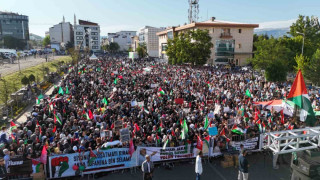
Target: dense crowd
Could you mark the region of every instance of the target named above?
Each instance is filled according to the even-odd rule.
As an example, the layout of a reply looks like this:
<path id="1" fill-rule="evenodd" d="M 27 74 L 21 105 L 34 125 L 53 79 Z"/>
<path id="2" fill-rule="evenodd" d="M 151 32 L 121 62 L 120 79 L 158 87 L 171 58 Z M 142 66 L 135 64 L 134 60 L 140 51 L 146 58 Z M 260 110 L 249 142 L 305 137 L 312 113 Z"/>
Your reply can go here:
<path id="1" fill-rule="evenodd" d="M 193 67 L 189 65 L 174 66 L 154 61 L 137 60 L 133 61 L 123 57 L 106 57 L 96 60 L 83 59 L 77 66 L 70 66 L 67 74 L 49 97 L 39 97 L 40 104 L 36 105 L 27 121 L 10 130 L 2 128 L 0 156 L 7 158 L 16 154 L 23 155 L 27 158 L 40 158 L 42 146 L 47 146 L 49 154 L 57 154 L 70 153 L 107 148 L 107 142 L 114 142 L 121 139 L 119 129 L 128 127 L 135 146 L 162 146 L 168 138 L 170 147 L 196 142 L 198 136 L 204 138 L 208 136 L 207 127 L 218 127 L 218 135 L 213 138 L 215 146 L 225 149 L 229 141 L 233 141 L 240 136 L 231 131 L 235 124 L 246 136 L 253 137 L 262 132 L 277 131 L 286 129 L 305 127 L 304 123 L 286 116 L 282 123 L 280 112 L 267 110 L 253 104 L 253 102 L 285 98 L 290 89 L 290 82 L 278 83 L 266 82 L 264 76 L 249 69 L 236 69 L 225 66 L 205 66 Z M 319 107 L 319 93 L 314 93 L 310 98 L 314 106 Z M 184 120 L 188 127 L 188 132 L 184 139 L 181 135 Z M 127 141 L 114 146 L 130 146 Z M 208 117 L 209 125 L 205 128 L 205 120 Z M 9 130 L 13 134 L 6 134 Z"/>

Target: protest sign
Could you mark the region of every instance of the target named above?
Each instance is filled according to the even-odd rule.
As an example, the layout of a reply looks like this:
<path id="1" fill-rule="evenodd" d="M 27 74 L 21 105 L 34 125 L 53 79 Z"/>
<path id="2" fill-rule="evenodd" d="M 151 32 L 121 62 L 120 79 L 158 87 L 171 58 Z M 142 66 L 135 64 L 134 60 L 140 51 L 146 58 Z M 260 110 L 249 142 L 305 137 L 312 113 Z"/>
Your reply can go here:
<path id="1" fill-rule="evenodd" d="M 84 154 L 80 153 L 67 154 L 61 155 L 49 156 L 49 164 L 50 178 L 59 178 L 78 175 L 79 171 L 79 167 L 84 165 L 83 174 L 91 174 L 100 172 L 111 171 L 119 169 L 129 168 L 137 166 L 136 152 L 130 156 L 129 152 L 129 148 L 114 148 L 107 150 L 99 150 L 100 154 L 93 150 L 93 152 L 96 156 L 94 160 L 89 154 L 89 152 L 85 152 Z M 92 163 L 88 164 L 90 160 Z"/>
<path id="2" fill-rule="evenodd" d="M 120 141 L 123 142 L 129 142 L 130 138 L 130 136 L 129 129 L 127 128 L 122 128 L 124 129 L 120 129 Z"/>
<path id="3" fill-rule="evenodd" d="M 10 171 L 10 173 L 14 173 L 18 175 L 19 174 L 31 174 L 33 172 L 32 167 L 32 160 L 28 159 L 24 159 L 23 156 L 21 156 L 15 155 L 17 156 L 10 157 L 10 160 L 6 163 L 8 163 L 8 167 Z"/>
<path id="4" fill-rule="evenodd" d="M 209 129 L 208 127 L 209 133 L 210 136 L 214 136 L 218 134 L 218 132 L 217 127 L 210 127 Z"/>
<path id="5" fill-rule="evenodd" d="M 137 101 L 133 100 L 135 101 L 131 101 L 131 106 L 137 106 L 137 104 L 138 106 Z"/>
<path id="6" fill-rule="evenodd" d="M 255 138 L 251 138 L 244 141 L 231 141 L 231 146 L 237 150 L 240 150 L 240 145 L 243 144 L 245 149 L 250 150 L 258 150 L 260 149 L 259 144 L 259 137 L 253 137 Z"/>
<path id="7" fill-rule="evenodd" d="M 214 113 L 212 112 L 210 113 L 208 113 L 208 118 L 214 118 Z"/>
<path id="8" fill-rule="evenodd" d="M 176 100 L 175 98 L 175 103 L 178 104 L 183 104 L 184 100 L 183 98 L 177 98 Z"/>

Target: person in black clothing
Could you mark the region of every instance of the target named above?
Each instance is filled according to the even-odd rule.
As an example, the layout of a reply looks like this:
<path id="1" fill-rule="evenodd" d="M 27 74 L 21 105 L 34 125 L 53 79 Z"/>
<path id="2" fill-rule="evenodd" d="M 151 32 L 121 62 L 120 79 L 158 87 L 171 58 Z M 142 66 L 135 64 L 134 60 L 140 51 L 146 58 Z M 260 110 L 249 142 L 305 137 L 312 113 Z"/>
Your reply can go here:
<path id="1" fill-rule="evenodd" d="M 2 179 L 6 179 L 6 175 L 7 173 L 4 160 L 3 158 L 0 158 L 0 176 Z"/>
<path id="2" fill-rule="evenodd" d="M 239 156 L 239 169 L 238 180 L 248 180 L 248 170 L 249 164 L 247 158 L 246 159 L 247 152 L 244 148 L 241 152 L 241 154 Z"/>

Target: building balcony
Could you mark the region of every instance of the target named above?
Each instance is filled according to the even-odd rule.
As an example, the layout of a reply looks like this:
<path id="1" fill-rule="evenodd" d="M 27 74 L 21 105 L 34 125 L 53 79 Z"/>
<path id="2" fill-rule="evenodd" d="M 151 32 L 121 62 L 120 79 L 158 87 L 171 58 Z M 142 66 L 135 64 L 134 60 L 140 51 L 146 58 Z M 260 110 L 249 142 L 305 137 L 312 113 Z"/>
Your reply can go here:
<path id="1" fill-rule="evenodd" d="M 228 39 L 233 38 L 231 34 L 232 33 L 221 33 L 220 38 L 227 38 Z"/>

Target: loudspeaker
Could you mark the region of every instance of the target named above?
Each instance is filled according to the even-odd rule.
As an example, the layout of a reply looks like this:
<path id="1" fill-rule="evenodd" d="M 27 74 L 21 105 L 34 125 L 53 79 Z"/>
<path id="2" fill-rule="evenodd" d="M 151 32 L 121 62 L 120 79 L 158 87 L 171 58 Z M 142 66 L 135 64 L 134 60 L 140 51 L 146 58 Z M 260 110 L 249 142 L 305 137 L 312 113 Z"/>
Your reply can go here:
<path id="1" fill-rule="evenodd" d="M 292 156 L 291 167 L 292 169 L 301 173 L 307 176 L 312 177 L 320 177 L 320 159 L 316 157 L 310 157 L 308 153 L 300 152 L 298 152 L 297 155 L 298 158 L 297 161 L 292 160 L 294 159 Z"/>

